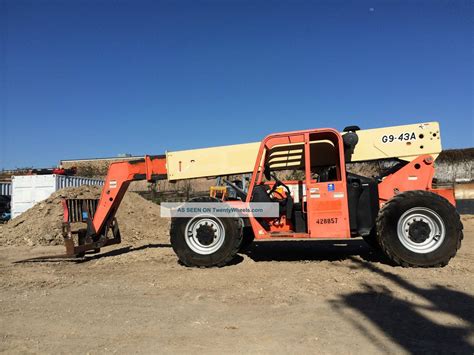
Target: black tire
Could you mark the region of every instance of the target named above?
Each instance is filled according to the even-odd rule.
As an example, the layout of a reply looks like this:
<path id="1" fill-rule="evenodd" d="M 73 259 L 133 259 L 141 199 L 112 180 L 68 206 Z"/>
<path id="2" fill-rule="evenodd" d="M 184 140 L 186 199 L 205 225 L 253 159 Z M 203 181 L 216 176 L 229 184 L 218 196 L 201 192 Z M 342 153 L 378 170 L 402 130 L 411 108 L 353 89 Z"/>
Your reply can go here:
<path id="1" fill-rule="evenodd" d="M 242 225 L 240 219 L 236 218 L 218 218 L 210 215 L 187 218 L 173 218 L 171 222 L 170 235 L 171 243 L 172 247 L 182 264 L 191 267 L 221 267 L 227 265 L 236 255 L 242 242 Z M 214 252 L 207 254 L 203 254 L 198 252 L 192 248 L 186 239 L 187 235 L 186 229 L 193 224 L 199 224 L 201 220 L 204 228 L 213 223 L 222 227 L 224 232 L 222 244 Z M 193 202 L 216 202 L 217 200 L 207 197 L 190 200 Z"/>
<path id="2" fill-rule="evenodd" d="M 438 267 L 447 265 L 460 247 L 463 236 L 462 231 L 463 227 L 458 213 L 453 205 L 443 197 L 430 192 L 416 190 L 398 194 L 385 204 L 379 212 L 377 219 L 377 240 L 384 254 L 395 263 L 404 267 Z M 416 218 L 417 213 L 426 213 L 428 217 L 426 221 L 430 221 L 430 215 L 434 226 L 438 223 L 443 227 L 444 233 L 432 233 L 437 235 L 431 243 L 434 243 L 432 247 L 425 247 L 423 253 L 416 248 L 427 241 L 432 232 L 429 222 L 425 222 L 420 218 Z M 416 247 L 407 248 L 407 241 Z M 407 220 L 407 224 L 402 223 Z"/>
<path id="3" fill-rule="evenodd" d="M 239 252 L 245 251 L 250 247 L 254 240 L 255 236 L 253 232 L 253 230 L 251 226 L 247 226 L 242 228 L 242 240 L 241 244 L 239 248 Z"/>

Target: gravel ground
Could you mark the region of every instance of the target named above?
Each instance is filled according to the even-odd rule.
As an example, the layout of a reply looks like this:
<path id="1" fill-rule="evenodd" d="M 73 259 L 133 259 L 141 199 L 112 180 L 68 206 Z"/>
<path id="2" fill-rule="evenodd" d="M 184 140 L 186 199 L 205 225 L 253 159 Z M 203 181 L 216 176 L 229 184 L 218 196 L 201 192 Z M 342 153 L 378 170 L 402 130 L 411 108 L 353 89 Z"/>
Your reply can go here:
<path id="1" fill-rule="evenodd" d="M 58 260 L 46 262 L 20 262 L 34 256 L 56 254 L 64 251 L 58 246 L 0 246 L 0 351 L 7 353 L 196 353 L 215 354 L 244 352 L 249 353 L 459 353 L 473 354 L 474 350 L 474 216 L 464 216 L 465 238 L 460 251 L 447 267 L 435 269 L 407 269 L 392 266 L 381 256 L 373 252 L 360 240 L 347 241 L 265 242 L 255 243 L 250 251 L 238 257 L 233 265 L 218 269 L 193 269 L 180 266 L 168 242 L 168 234 L 158 229 L 155 239 L 135 239 L 81 260 Z"/>

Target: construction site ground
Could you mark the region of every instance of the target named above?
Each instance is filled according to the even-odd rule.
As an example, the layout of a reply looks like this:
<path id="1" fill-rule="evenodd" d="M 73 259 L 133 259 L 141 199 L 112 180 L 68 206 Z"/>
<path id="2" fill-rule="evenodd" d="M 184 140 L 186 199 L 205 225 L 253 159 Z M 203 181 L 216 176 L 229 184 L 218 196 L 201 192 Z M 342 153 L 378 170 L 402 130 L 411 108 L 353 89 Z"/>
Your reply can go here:
<path id="1" fill-rule="evenodd" d="M 234 264 L 223 268 L 201 269 L 187 268 L 178 264 L 165 232 L 160 231 L 156 238 L 125 243 L 79 260 L 21 261 L 28 258 L 64 252 L 62 246 L 4 246 L 0 248 L 0 351 L 7 353 L 237 353 L 419 353 L 474 353 L 474 216 L 464 216 L 465 237 L 460 251 L 447 267 L 428 269 L 407 269 L 390 265 L 383 257 L 373 252 L 361 241 L 260 242 L 236 259 Z"/>

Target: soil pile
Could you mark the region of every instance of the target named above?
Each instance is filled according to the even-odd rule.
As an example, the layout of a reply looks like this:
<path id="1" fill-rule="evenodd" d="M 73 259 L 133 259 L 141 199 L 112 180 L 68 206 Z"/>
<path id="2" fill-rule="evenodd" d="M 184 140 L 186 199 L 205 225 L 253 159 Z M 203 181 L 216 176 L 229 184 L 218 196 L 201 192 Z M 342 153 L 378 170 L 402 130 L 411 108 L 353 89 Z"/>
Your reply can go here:
<path id="1" fill-rule="evenodd" d="M 27 245 L 31 246 L 46 245 L 59 245 L 63 244 L 62 230 L 63 210 L 61 198 L 99 198 L 101 188 L 94 186 L 82 186 L 77 188 L 68 188 L 57 191 L 47 199 L 39 203 L 8 223 L 0 227 L 0 245 Z M 169 220 L 160 218 L 160 207 L 156 204 L 151 202 L 132 192 L 127 192 L 118 210 L 117 217 L 122 236 L 123 242 L 131 243 L 146 240 L 152 240 L 156 242 L 168 242 L 168 226 Z"/>

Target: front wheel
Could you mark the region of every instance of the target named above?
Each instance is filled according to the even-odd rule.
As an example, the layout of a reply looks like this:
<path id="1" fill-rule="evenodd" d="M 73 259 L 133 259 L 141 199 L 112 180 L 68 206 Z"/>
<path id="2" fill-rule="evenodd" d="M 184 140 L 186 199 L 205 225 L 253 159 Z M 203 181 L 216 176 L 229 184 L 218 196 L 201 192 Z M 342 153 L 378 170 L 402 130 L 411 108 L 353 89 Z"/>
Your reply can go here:
<path id="1" fill-rule="evenodd" d="M 219 218 L 209 215 L 201 215 L 191 218 L 174 218 L 171 223 L 170 235 L 172 247 L 181 262 L 187 266 L 207 267 L 218 266 L 223 266 L 229 263 L 235 256 L 241 244 L 242 238 L 242 228 L 240 220 L 235 218 Z"/>
<path id="2" fill-rule="evenodd" d="M 441 196 L 427 191 L 408 191 L 395 196 L 382 207 L 377 218 L 377 240 L 383 252 L 395 263 L 406 267 L 422 267 L 445 266 L 456 253 L 460 247 L 463 236 L 462 231 L 463 227 L 459 215 L 454 206 Z"/>

